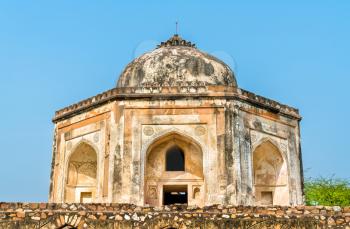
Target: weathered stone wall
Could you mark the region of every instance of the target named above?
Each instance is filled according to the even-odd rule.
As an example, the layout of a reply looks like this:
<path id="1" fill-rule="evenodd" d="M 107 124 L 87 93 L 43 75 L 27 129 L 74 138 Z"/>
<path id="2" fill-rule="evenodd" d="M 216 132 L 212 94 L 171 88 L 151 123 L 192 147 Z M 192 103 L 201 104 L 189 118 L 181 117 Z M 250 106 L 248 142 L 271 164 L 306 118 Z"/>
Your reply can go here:
<path id="1" fill-rule="evenodd" d="M 339 207 L 309 206 L 285 207 L 274 206 L 270 207 L 227 206 L 217 205 L 208 207 L 200 208 L 181 205 L 175 205 L 156 208 L 148 207 L 139 207 L 134 205 L 120 204 L 75 204 L 19 203 L 0 203 L 0 228 L 42 228 L 46 229 L 63 228 L 161 228 L 274 228 L 350 228 L 350 207 L 341 208 Z"/>
<path id="2" fill-rule="evenodd" d="M 229 113 L 232 124 L 233 131 L 233 141 L 232 160 L 227 161 L 229 167 L 233 167 L 233 174 L 237 174 L 235 179 L 232 184 L 237 183 L 236 197 L 238 201 L 229 203 L 232 204 L 256 205 L 260 191 L 270 191 L 273 193 L 279 193 L 280 197 L 274 197 L 274 205 L 286 205 L 287 202 L 291 205 L 299 205 L 303 203 L 302 196 L 302 175 L 299 128 L 299 119 L 281 115 L 280 113 L 266 108 L 262 108 L 246 101 L 232 101 Z M 255 159 L 257 149 L 265 143 L 268 143 L 275 147 L 282 157 L 283 164 L 279 179 L 286 180 L 273 188 L 267 188 L 256 183 L 256 171 L 253 165 Z M 267 149 L 266 153 L 272 151 Z"/>
<path id="3" fill-rule="evenodd" d="M 264 193 L 270 195 L 274 205 L 298 205 L 303 204 L 300 142 L 299 137 L 299 125 L 300 117 L 297 110 L 276 102 L 234 87 L 214 86 L 205 86 L 202 92 L 199 86 L 188 85 L 185 93 L 178 87 L 159 87 L 131 89 L 125 88 L 117 88 L 59 111 L 54 118 L 55 130 L 50 196 L 49 202 L 61 203 L 66 202 L 79 202 L 84 192 L 91 192 L 92 202 L 105 203 L 127 203 L 139 205 L 152 203 L 155 207 L 162 205 L 163 185 L 187 185 L 188 193 L 198 188 L 201 194 L 197 205 L 203 206 L 217 204 L 246 205 L 258 205 Z M 160 160 L 156 167 L 158 172 L 163 172 L 158 176 L 150 177 L 147 171 L 147 157 L 152 154 L 157 142 L 162 142 L 168 138 L 191 142 L 200 148 L 202 158 L 194 160 L 201 163 L 202 176 L 195 177 L 196 173 L 182 173 L 182 179 L 173 179 L 178 175 L 170 176 L 163 168 L 164 160 Z M 90 191 L 68 183 L 68 173 L 71 156 L 81 144 L 88 144 L 94 149 L 97 161 L 96 174 L 96 183 Z M 281 169 L 273 174 L 262 174 L 274 181 L 267 188 L 264 182 L 257 182 L 255 174 L 264 170 L 253 168 L 256 148 L 267 142 L 282 156 L 270 157 L 270 161 L 259 161 L 259 165 L 268 164 L 274 165 L 281 163 Z M 194 171 L 193 164 L 188 162 L 186 172 Z M 67 198 L 69 190 L 76 199 Z M 193 205 L 193 195 L 187 202 Z M 184 154 L 193 155 L 188 148 Z M 164 155 L 165 147 L 158 155 Z M 147 199 L 153 199 L 150 203 Z"/>

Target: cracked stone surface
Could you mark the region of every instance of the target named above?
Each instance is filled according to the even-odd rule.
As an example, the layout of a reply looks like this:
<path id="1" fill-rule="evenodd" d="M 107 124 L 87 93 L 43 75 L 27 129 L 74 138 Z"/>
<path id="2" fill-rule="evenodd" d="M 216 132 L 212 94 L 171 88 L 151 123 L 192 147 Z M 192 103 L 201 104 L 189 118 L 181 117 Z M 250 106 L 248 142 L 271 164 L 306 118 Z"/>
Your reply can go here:
<path id="1" fill-rule="evenodd" d="M 137 58 L 129 64 L 126 67 L 120 76 L 116 87 L 127 87 L 161 85 L 167 86 L 180 85 L 184 83 L 195 85 L 216 85 L 237 86 L 234 74 L 230 68 L 225 63 L 213 56 L 203 52 L 194 47 L 186 45 L 178 45 L 170 43 L 168 46 L 164 45 L 160 45 L 160 47 Z"/>

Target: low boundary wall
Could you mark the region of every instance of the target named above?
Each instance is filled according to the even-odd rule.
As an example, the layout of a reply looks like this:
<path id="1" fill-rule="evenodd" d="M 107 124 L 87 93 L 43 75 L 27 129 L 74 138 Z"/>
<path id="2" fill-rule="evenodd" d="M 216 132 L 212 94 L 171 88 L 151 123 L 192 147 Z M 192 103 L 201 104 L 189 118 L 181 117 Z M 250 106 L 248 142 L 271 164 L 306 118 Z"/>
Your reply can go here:
<path id="1" fill-rule="evenodd" d="M 157 208 L 151 207 L 142 207 L 126 204 L 75 204 L 31 203 L 10 203 L 2 202 L 0 205 L 0 228 L 31 228 L 55 229 L 60 228 L 119 228 L 123 229 L 136 228 L 168 228 L 201 228 L 205 229 L 218 228 L 285 228 L 350 228 L 350 207 L 343 207 L 307 206 L 285 207 L 276 206 L 266 207 L 232 206 L 225 206 L 217 205 L 201 208 L 182 205 L 174 205 Z"/>

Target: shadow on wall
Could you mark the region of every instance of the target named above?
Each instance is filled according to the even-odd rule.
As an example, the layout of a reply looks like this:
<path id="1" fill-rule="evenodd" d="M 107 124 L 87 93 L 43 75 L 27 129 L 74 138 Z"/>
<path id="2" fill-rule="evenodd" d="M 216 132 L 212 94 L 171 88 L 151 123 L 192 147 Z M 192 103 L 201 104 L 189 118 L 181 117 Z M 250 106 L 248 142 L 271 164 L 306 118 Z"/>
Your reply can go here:
<path id="1" fill-rule="evenodd" d="M 79 144 L 70 157 L 68 167 L 68 172 L 66 180 L 65 195 L 64 202 L 72 203 L 76 202 L 87 203 L 93 202 L 96 191 L 97 164 L 97 155 L 95 151 L 91 146 L 84 142 Z"/>
<path id="2" fill-rule="evenodd" d="M 257 205 L 285 205 L 285 203 L 289 203 L 288 180 L 287 165 L 283 158 L 281 153 L 277 147 L 270 141 L 264 141 L 254 150 L 253 157 L 253 166 L 255 197 L 255 201 Z"/>

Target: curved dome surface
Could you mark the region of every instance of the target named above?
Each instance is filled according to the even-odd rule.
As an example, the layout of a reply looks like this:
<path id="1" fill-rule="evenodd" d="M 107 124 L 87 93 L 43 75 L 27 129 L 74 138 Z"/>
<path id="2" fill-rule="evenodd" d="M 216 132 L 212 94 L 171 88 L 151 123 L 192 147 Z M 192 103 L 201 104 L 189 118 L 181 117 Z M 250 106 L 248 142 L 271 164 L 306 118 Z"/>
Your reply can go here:
<path id="1" fill-rule="evenodd" d="M 213 56 L 198 50 L 192 42 L 187 42 L 177 35 L 175 35 L 167 41 L 160 44 L 156 49 L 137 58 L 128 64 L 120 76 L 116 87 L 128 87 L 159 86 L 194 85 L 216 85 L 237 86 L 235 77 L 233 72 L 225 63 Z"/>

